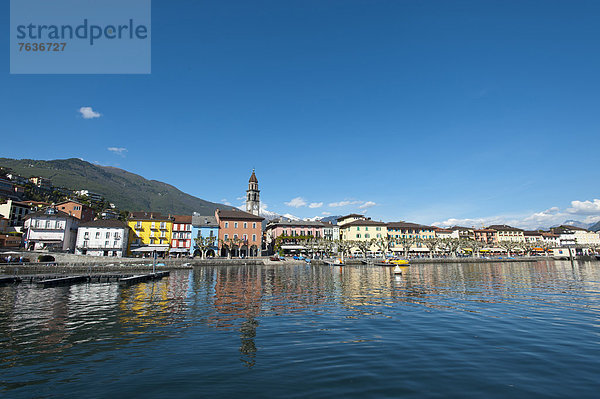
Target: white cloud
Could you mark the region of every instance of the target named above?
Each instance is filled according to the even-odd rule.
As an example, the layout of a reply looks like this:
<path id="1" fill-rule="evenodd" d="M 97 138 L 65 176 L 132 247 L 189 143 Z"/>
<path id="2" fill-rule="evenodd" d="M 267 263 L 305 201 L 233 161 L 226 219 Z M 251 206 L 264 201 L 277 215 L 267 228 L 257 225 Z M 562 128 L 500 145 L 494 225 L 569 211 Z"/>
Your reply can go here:
<path id="1" fill-rule="evenodd" d="M 125 157 L 125 154 L 128 150 L 126 148 L 120 147 L 108 147 L 107 150 L 123 157 Z"/>
<path id="2" fill-rule="evenodd" d="M 231 206 L 231 204 L 226 198 L 222 198 L 220 202 L 225 205 Z"/>
<path id="3" fill-rule="evenodd" d="M 360 204 L 363 202 L 361 201 L 353 201 L 346 200 L 342 201 L 330 203 L 329 202 L 329 207 L 342 207 L 350 205 L 355 205 Z"/>
<path id="4" fill-rule="evenodd" d="M 366 209 L 374 206 L 377 205 L 375 202 L 371 201 L 367 201 L 358 207 L 361 209 Z"/>
<path id="5" fill-rule="evenodd" d="M 309 208 L 315 209 L 313 208 L 318 208 L 322 207 L 324 203 L 322 202 L 317 202 L 319 203 L 314 202 L 309 204 Z"/>
<path id="6" fill-rule="evenodd" d="M 237 197 L 236 200 L 241 201 L 245 201 L 246 199 L 246 197 L 244 196 L 239 196 L 241 197 Z"/>
<path id="7" fill-rule="evenodd" d="M 587 224 L 591 224 L 600 221 L 600 199 L 594 199 L 591 201 L 572 201 L 570 209 L 562 210 L 558 207 L 552 207 L 548 209 L 530 214 L 510 215 L 500 215 L 477 218 L 465 218 L 463 219 L 451 218 L 444 221 L 432 223 L 437 226 L 448 227 L 458 225 L 469 227 L 474 226 L 476 227 L 487 226 L 494 224 L 506 224 L 525 229 L 536 229 L 541 227 L 545 228 L 562 224 L 568 220 L 576 220 Z"/>
<path id="8" fill-rule="evenodd" d="M 285 205 L 296 208 L 303 207 L 307 205 L 307 202 L 301 197 L 298 197 L 294 198 L 288 202 L 285 202 Z"/>
<path id="9" fill-rule="evenodd" d="M 571 202 L 571 208 L 567 208 L 567 212 L 573 214 L 600 214 L 600 199 L 595 199 L 592 201 L 578 201 L 576 200 Z"/>
<path id="10" fill-rule="evenodd" d="M 91 119 L 98 118 L 102 115 L 100 113 L 96 112 L 90 107 L 82 107 L 78 110 L 84 119 Z"/>
<path id="11" fill-rule="evenodd" d="M 322 211 L 322 215 L 327 216 L 331 215 L 331 212 L 324 211 L 323 213 Z"/>

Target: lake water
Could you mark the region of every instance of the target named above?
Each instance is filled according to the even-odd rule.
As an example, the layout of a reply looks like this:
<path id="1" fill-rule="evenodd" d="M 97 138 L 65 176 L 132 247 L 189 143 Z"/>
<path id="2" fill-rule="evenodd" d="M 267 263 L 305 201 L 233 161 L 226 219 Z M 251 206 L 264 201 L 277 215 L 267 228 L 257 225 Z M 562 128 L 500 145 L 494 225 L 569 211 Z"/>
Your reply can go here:
<path id="1" fill-rule="evenodd" d="M 368 266 L 344 267 L 279 265 L 272 267 L 207 267 L 175 272 L 161 281 L 122 288 L 115 284 L 89 284 L 43 289 L 28 285 L 0 287 L 0 398 L 80 397 L 93 398 L 135 397 L 154 398 L 177 397 L 306 397 L 315 398 L 342 397 L 470 397 L 474 398 L 539 397 L 600 397 L 600 263 L 540 262 L 532 263 L 412 265 L 401 278 L 394 276 L 388 268 Z"/>

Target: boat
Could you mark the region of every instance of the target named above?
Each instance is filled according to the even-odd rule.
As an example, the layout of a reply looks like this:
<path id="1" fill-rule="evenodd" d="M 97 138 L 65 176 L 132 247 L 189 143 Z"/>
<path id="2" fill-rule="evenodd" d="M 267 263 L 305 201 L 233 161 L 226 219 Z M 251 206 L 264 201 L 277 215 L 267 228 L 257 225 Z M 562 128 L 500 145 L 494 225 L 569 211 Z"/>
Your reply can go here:
<path id="1" fill-rule="evenodd" d="M 396 275 L 402 274 L 402 270 L 399 265 L 396 265 L 393 271 Z"/>
<path id="2" fill-rule="evenodd" d="M 337 258 L 333 261 L 324 261 L 327 265 L 334 266 L 345 266 L 345 263 L 340 259 L 342 258 Z"/>
<path id="3" fill-rule="evenodd" d="M 408 260 L 400 259 L 395 259 L 387 260 L 388 259 L 381 261 L 373 263 L 373 265 L 378 266 L 409 266 L 409 262 Z"/>

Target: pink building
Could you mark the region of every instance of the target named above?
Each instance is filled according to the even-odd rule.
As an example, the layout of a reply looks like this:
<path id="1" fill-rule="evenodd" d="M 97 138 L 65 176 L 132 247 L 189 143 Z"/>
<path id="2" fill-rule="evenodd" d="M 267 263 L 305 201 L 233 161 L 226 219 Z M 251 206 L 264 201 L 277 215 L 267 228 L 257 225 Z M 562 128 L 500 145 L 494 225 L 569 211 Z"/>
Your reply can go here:
<path id="1" fill-rule="evenodd" d="M 275 220 L 268 223 L 265 230 L 265 235 L 267 248 L 271 249 L 277 237 L 283 236 L 288 237 L 293 240 L 294 237 L 306 237 L 311 236 L 315 238 L 324 238 L 324 230 L 325 226 L 323 222 L 301 221 L 285 221 Z"/>

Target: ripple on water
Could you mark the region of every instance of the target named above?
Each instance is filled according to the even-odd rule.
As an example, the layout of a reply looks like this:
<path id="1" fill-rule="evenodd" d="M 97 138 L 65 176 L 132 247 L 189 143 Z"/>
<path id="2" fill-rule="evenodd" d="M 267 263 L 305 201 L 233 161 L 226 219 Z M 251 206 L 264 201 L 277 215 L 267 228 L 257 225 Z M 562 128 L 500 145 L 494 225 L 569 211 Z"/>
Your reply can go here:
<path id="1" fill-rule="evenodd" d="M 578 263 L 574 269 L 569 263 L 546 261 L 534 263 L 414 265 L 400 278 L 385 268 L 364 266 L 339 268 L 282 265 L 271 267 L 207 267 L 191 271 L 177 271 L 161 281 L 124 288 L 114 284 L 94 284 L 42 289 L 27 285 L 0 288 L 0 391 L 11 397 L 119 396 L 182 397 L 214 396 L 359 397 L 479 397 L 562 396 L 595 397 L 600 387 L 596 372 L 600 367 L 600 274 L 598 263 Z"/>

